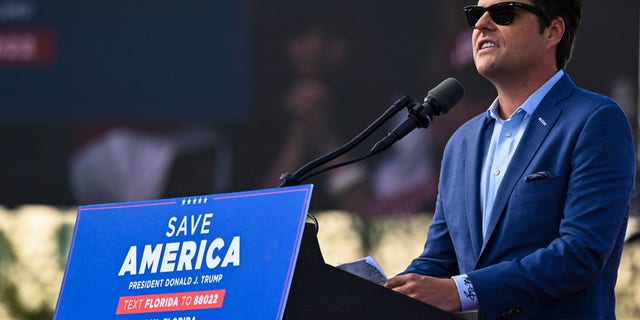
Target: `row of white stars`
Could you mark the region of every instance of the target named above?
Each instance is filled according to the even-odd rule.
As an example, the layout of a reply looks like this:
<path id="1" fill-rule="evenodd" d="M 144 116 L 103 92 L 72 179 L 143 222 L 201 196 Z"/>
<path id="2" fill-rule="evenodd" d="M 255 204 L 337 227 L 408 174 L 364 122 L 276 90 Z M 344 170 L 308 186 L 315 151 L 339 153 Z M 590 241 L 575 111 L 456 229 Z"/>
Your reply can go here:
<path id="1" fill-rule="evenodd" d="M 185 205 L 206 204 L 208 200 L 206 197 L 197 197 L 199 198 L 194 198 L 182 199 L 181 204 L 184 205 Z"/>

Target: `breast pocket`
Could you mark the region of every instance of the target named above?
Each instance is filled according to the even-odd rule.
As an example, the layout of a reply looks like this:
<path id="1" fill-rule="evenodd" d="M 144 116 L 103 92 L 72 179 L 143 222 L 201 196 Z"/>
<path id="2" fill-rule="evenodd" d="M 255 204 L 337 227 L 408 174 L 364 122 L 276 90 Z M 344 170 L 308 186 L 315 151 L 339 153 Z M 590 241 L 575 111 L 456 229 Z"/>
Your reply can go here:
<path id="1" fill-rule="evenodd" d="M 517 225 L 516 234 L 527 234 L 531 236 L 531 241 L 543 241 L 534 243 L 537 245 L 546 245 L 548 241 L 557 236 L 560 221 L 563 216 L 567 185 L 566 176 L 554 176 L 548 178 L 526 182 L 522 180 L 518 183 L 511 196 L 507 205 L 507 213 L 504 217 L 505 221 L 505 225 Z"/>
<path id="2" fill-rule="evenodd" d="M 530 199 L 534 199 L 542 200 L 546 199 L 550 200 L 555 199 L 564 199 L 567 188 L 567 182 L 566 175 L 553 175 L 555 176 L 546 177 L 542 179 L 527 181 L 523 178 L 517 185 L 512 195 L 513 199 L 523 200 Z"/>

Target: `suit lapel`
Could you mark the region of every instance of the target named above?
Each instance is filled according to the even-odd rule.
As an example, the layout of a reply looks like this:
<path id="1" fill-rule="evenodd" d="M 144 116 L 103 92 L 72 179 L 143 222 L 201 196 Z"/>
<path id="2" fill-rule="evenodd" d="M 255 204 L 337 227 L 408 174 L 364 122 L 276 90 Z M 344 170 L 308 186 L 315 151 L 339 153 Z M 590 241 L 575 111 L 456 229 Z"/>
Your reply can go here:
<path id="1" fill-rule="evenodd" d="M 536 153 L 549 133 L 552 129 L 559 117 L 561 110 L 557 105 L 559 101 L 567 97 L 575 86 L 566 74 L 551 90 L 532 114 L 524 134 L 517 148 L 507 169 L 507 173 L 498 189 L 484 241 L 483 240 L 482 251 L 485 249 L 502 215 L 504 214 L 507 203 L 516 185 L 523 175 L 527 167 L 533 159 Z"/>
<path id="2" fill-rule="evenodd" d="M 465 176 L 465 195 L 468 223 L 472 247 L 475 257 L 479 256 L 482 245 L 482 210 L 479 190 L 483 163 L 492 134 L 494 122 L 485 116 L 482 121 L 478 121 L 478 127 L 471 132 L 480 132 L 469 139 L 469 145 L 467 146 Z"/>

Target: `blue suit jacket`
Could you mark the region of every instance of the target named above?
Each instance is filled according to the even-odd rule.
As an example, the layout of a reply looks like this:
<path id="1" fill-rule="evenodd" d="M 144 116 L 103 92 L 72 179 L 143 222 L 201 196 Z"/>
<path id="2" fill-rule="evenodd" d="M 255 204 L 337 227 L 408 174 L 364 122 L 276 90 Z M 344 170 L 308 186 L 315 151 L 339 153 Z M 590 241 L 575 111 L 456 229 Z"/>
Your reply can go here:
<path id="1" fill-rule="evenodd" d="M 482 238 L 481 204 L 479 188 L 481 171 L 493 128 L 493 120 L 482 114 L 465 123 L 451 138 L 444 151 L 436 209 L 423 253 L 404 271 L 439 277 L 468 274 L 479 300 L 481 314 L 487 319 L 505 318 L 524 319 L 615 319 L 615 299 L 614 292 L 635 175 L 635 160 L 633 140 L 628 121 L 619 106 L 611 99 L 580 89 L 565 75 L 546 96 L 533 114 L 498 191 L 486 236 Z M 549 172 L 532 179 L 526 177 L 539 172 Z"/>

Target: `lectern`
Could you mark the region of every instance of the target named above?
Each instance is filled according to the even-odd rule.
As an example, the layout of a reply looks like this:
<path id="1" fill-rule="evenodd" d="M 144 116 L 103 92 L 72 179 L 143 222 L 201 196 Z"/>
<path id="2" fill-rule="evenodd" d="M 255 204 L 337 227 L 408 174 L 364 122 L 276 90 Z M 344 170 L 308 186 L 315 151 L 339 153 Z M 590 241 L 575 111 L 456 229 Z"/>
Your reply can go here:
<path id="1" fill-rule="evenodd" d="M 327 319 L 335 320 L 346 319 L 392 319 L 396 320 L 407 319 L 416 319 L 461 320 L 457 316 L 411 298 L 349 273 L 326 264 L 322 256 L 317 238 L 317 232 L 314 224 L 306 223 L 284 315 L 284 320 L 304 320 Z"/>

